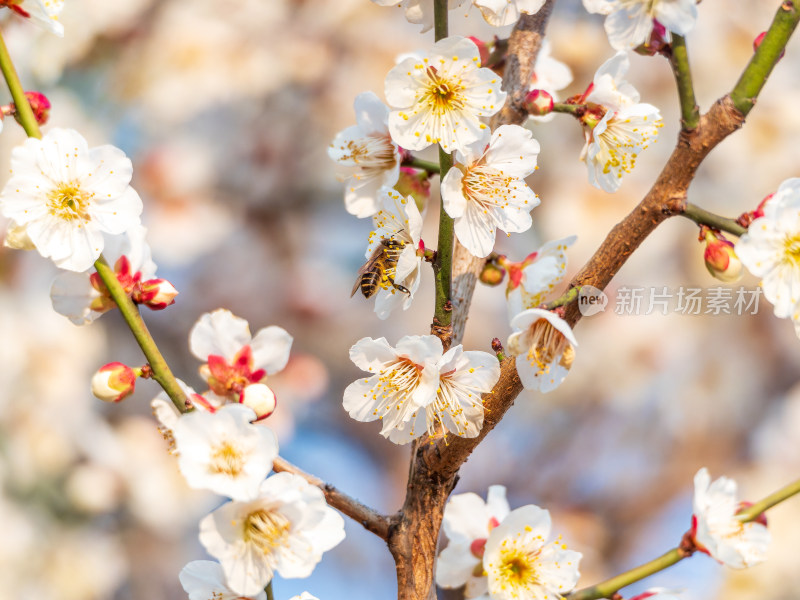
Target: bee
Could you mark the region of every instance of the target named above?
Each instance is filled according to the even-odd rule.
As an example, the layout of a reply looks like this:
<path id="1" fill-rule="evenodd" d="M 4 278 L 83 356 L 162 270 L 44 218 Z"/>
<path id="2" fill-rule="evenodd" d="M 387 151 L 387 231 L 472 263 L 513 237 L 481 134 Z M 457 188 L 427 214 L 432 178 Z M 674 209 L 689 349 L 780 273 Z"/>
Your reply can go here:
<path id="1" fill-rule="evenodd" d="M 386 289 L 390 286 L 400 291 L 410 295 L 410 291 L 405 287 L 394 282 L 393 275 L 401 252 L 406 242 L 392 239 L 382 239 L 366 262 L 359 270 L 357 278 L 351 294 L 351 298 L 360 289 L 365 298 L 370 298 L 375 294 L 379 287 Z"/>

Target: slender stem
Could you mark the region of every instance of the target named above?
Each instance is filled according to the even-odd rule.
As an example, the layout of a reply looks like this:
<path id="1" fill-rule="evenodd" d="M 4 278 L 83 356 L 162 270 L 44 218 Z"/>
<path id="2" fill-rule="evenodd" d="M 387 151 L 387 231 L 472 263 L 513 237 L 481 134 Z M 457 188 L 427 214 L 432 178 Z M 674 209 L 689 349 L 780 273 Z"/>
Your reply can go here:
<path id="1" fill-rule="evenodd" d="M 273 582 L 271 579 L 270 581 L 265 588 L 266 596 L 267 600 L 274 600 L 273 586 Z"/>
<path id="2" fill-rule="evenodd" d="M 741 520 L 746 521 L 754 520 L 762 513 L 779 503 L 799 493 L 800 493 L 800 479 L 783 487 L 738 513 Z"/>
<path id="3" fill-rule="evenodd" d="M 327 503 L 359 523 L 365 528 L 385 540 L 389 538 L 389 519 L 385 516 L 378 513 L 373 509 L 361 503 L 357 500 L 341 492 L 331 485 L 326 483 L 320 479 L 303 471 L 299 468 L 278 456 L 274 461 L 273 468 L 277 472 L 288 472 L 302 477 L 310 484 L 320 488 L 325 495 Z"/>
<path id="4" fill-rule="evenodd" d="M 417 168 L 425 171 L 430 174 L 439 174 L 441 166 L 435 163 L 418 158 L 414 156 L 410 156 L 402 161 L 402 165 Z"/>
<path id="5" fill-rule="evenodd" d="M 437 251 L 436 259 L 434 263 L 435 287 L 434 332 L 444 338 L 443 343 L 448 347 L 451 334 L 452 313 L 451 294 L 453 249 L 454 243 L 454 221 L 445 211 L 442 198 L 440 205 L 440 214 Z M 453 163 L 453 157 L 439 147 L 441 177 L 443 180 Z"/>
<path id="6" fill-rule="evenodd" d="M 42 136 L 37 122 L 10 56 L 1 33 L 0 36 L 0 68 L 10 91 L 15 105 L 18 117 L 28 137 L 41 138 Z"/>
<path id="7" fill-rule="evenodd" d="M 699 225 L 704 225 L 739 236 L 747 232 L 746 228 L 742 226 L 733 219 L 728 218 L 717 215 L 691 203 L 687 203 L 681 215 L 690 219 Z"/>
<path id="8" fill-rule="evenodd" d="M 780 58 L 790 37 L 800 20 L 800 0 L 784 0 L 777 12 L 765 36 L 731 92 L 730 96 L 734 105 L 745 117 L 755 104 L 755 100 L 765 83 L 771 71 Z"/>
<path id="9" fill-rule="evenodd" d="M 547 303 L 542 307 L 548 310 L 551 310 L 555 308 L 569 304 L 577 299 L 581 289 L 580 287 L 572 287 L 565 292 L 562 296 L 550 302 Z"/>
<path id="10" fill-rule="evenodd" d="M 579 118 L 585 113 L 587 108 L 585 104 L 571 104 L 567 103 L 555 102 L 553 105 L 552 112 L 562 113 L 574 115 L 575 117 Z"/>
<path id="11" fill-rule="evenodd" d="M 445 38 L 449 36 L 448 27 L 448 22 L 449 10 L 448 6 L 449 0 L 434 0 L 434 26 L 435 42 Z"/>
<path id="12" fill-rule="evenodd" d="M 95 267 L 99 276 L 108 289 L 112 298 L 117 305 L 125 321 L 143 352 L 152 370 L 152 378 L 163 388 L 179 411 L 186 412 L 186 397 L 148 330 L 136 306 L 126 293 L 117 279 L 115 272 L 101 255 L 95 263 Z"/>
<path id="13" fill-rule="evenodd" d="M 672 33 L 672 51 L 670 55 L 670 61 L 677 85 L 682 117 L 682 129 L 688 131 L 695 129 L 699 125 L 700 115 L 699 108 L 696 103 L 685 38 L 680 35 Z"/>
<path id="14" fill-rule="evenodd" d="M 686 553 L 678 548 L 674 548 L 659 557 L 628 571 L 600 583 L 569 594 L 566 598 L 570 600 L 595 600 L 601 598 L 609 598 L 620 589 L 667 568 L 675 564 L 685 558 Z"/>
<path id="15" fill-rule="evenodd" d="M 452 263 L 454 240 L 454 226 L 453 219 L 444 211 L 443 198 L 440 203 L 440 212 L 437 251 L 436 259 L 433 265 L 435 274 L 435 304 L 432 331 L 442 338 L 445 347 L 449 346 L 452 333 L 451 327 L 452 319 L 451 289 L 452 279 Z M 435 41 L 448 37 L 448 0 L 434 0 L 434 23 Z M 453 164 L 453 157 L 439 146 L 439 167 L 440 177 L 442 181 Z"/>
<path id="16" fill-rule="evenodd" d="M 620 589 L 667 568 L 690 556 L 691 552 L 678 547 L 670 550 L 659 557 L 600 583 L 577 591 L 566 596 L 567 600 L 596 600 L 600 598 L 609 598 Z M 761 513 L 800 492 L 800 480 L 796 480 L 750 506 L 738 514 L 741 521 L 751 521 L 757 518 Z"/>

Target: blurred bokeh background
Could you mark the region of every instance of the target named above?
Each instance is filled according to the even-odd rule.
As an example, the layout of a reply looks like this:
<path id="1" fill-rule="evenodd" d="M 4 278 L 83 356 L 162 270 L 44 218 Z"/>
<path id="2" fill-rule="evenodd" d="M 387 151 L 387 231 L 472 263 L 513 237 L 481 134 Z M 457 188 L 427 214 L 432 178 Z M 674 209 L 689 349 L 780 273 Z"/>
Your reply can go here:
<path id="1" fill-rule="evenodd" d="M 352 100 L 365 89 L 382 95 L 383 80 L 398 54 L 432 45 L 434 35 L 406 22 L 401 9 L 377 7 L 367 0 L 69 0 L 61 17 L 67 34 L 61 40 L 11 16 L 0 24 L 26 88 L 43 90 L 54 103 L 50 126 L 75 127 L 94 145 L 113 142 L 134 159 L 134 185 L 145 201 L 144 220 L 159 272 L 181 290 L 174 307 L 144 316 L 175 373 L 199 388 L 198 363 L 187 349 L 188 331 L 202 313 L 224 306 L 250 322 L 252 331 L 276 323 L 296 338 L 287 370 L 269 380 L 281 402 L 271 421 L 285 457 L 385 513 L 397 511 L 403 497 L 409 450 L 380 438 L 377 425 L 352 422 L 341 407 L 342 390 L 360 374 L 348 359 L 348 349 L 358 338 L 427 333 L 433 307 L 431 277 L 427 274 L 411 309 L 380 322 L 369 301 L 348 295 L 363 257 L 370 224 L 344 212 L 341 184 L 325 150 L 336 132 L 354 123 Z M 612 283 L 608 310 L 582 321 L 576 331 L 580 345 L 571 374 L 560 388 L 547 396 L 524 392 L 506 418 L 465 465 L 457 491 L 484 494 L 490 484 L 506 484 L 512 508 L 534 502 L 552 511 L 555 531 L 584 556 L 580 586 L 589 585 L 673 547 L 690 524 L 692 475 L 701 467 L 737 478 L 743 498 L 754 500 L 797 477 L 800 470 L 800 340 L 763 300 L 755 315 L 687 315 L 674 311 L 679 288 L 756 288 L 753 277 L 727 287 L 706 273 L 695 225 L 675 218 L 656 230 Z M 90 397 L 88 381 L 96 368 L 112 360 L 141 365 L 142 357 L 116 312 L 80 329 L 52 311 L 48 293 L 57 269 L 34 253 L 0 250 L 0 599 L 161 600 L 185 598 L 176 576 L 186 562 L 206 557 L 196 538 L 198 520 L 223 499 L 186 488 L 150 414 L 149 401 L 159 390 L 146 380 L 124 404 L 108 406 Z M 499 239 L 497 250 L 518 261 L 544 241 L 578 234 L 569 255 L 571 275 L 585 262 L 612 226 L 635 205 L 654 180 L 678 136 L 678 109 L 671 72 L 664 59 L 632 55 L 629 79 L 664 116 L 665 127 L 614 196 L 589 187 L 579 155 L 584 135 L 571 117 L 559 115 L 548 123 L 529 123 L 541 145 L 540 168 L 528 181 L 541 198 L 530 232 Z M 800 42 L 794 39 L 743 128 L 710 155 L 690 191 L 690 201 L 732 217 L 752 208 L 786 178 L 799 175 Z M 770 511 L 774 543 L 766 564 L 738 574 L 701 555 L 626 591 L 626 597 L 655 584 L 683 590 L 685 599 L 794 598 L 800 579 L 795 543 L 800 535 L 800 499 Z M 688 39 L 699 104 L 703 110 L 732 86 L 752 52 L 752 41 L 770 22 L 780 0 L 703 1 L 699 23 Z M 309 580 L 275 580 L 276 598 L 285 599 L 306 589 L 323 600 L 388 600 L 396 596 L 392 559 L 381 542 L 348 520 L 346 541 L 327 554 Z M 583 92 L 597 67 L 613 54 L 597 16 L 586 14 L 578 0 L 559 0 L 548 31 L 553 55 L 571 68 L 575 81 L 561 96 Z M 502 288 L 478 288 L 464 344 L 488 352 L 490 339 L 509 335 Z M 490 29 L 475 10 L 451 13 L 454 34 L 507 37 L 510 28 Z M 615 314 L 617 291 L 621 286 L 645 288 L 641 315 Z M 0 134 L 0 165 L 25 135 L 12 120 Z M 648 290 L 673 293 L 668 312 L 645 314 Z M 423 238 L 435 246 L 436 210 L 428 210 Z"/>

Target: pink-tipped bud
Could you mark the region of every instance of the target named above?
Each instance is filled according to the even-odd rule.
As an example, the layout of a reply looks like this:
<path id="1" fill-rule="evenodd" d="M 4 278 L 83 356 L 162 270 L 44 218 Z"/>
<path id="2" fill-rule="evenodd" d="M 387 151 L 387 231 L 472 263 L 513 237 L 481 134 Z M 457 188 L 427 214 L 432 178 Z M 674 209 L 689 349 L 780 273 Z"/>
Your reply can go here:
<path id="1" fill-rule="evenodd" d="M 534 89 L 528 93 L 523 103 L 523 107 L 531 116 L 543 116 L 548 114 L 552 111 L 554 104 L 553 98 L 547 91 L 539 89 Z"/>
<path id="2" fill-rule="evenodd" d="M 658 20 L 653 20 L 653 29 L 647 41 L 634 49 L 638 54 L 648 56 L 653 56 L 659 53 L 665 52 L 669 47 L 669 43 L 666 39 L 667 34 L 665 26 L 661 24 Z"/>
<path id="3" fill-rule="evenodd" d="M 119 402 L 134 392 L 137 375 L 136 371 L 124 364 L 117 362 L 113 362 L 105 365 L 98 370 L 91 379 L 91 389 L 94 396 L 103 401 L 108 402 Z"/>
<path id="4" fill-rule="evenodd" d="M 473 36 L 467 37 L 477 46 L 479 50 L 481 66 L 485 66 L 487 65 L 490 53 L 487 43 Z"/>
<path id="5" fill-rule="evenodd" d="M 759 34 L 755 39 L 753 43 L 753 50 L 756 51 L 760 46 L 764 39 L 766 35 L 766 31 Z M 781 53 L 778 59 L 779 60 L 783 58 L 785 54 L 785 47 L 781 52 Z"/>
<path id="6" fill-rule="evenodd" d="M 268 417 L 274 412 L 277 405 L 277 400 L 273 391 L 265 384 L 257 383 L 246 386 L 243 390 L 240 397 L 240 402 L 254 411 L 257 417 L 256 421 L 264 419 Z"/>
<path id="7" fill-rule="evenodd" d="M 420 171 L 410 167 L 401 167 L 397 183 L 393 188 L 405 197 L 411 195 L 414 199 L 419 211 L 423 212 L 430 196 L 430 181 L 427 171 Z"/>
<path id="8" fill-rule="evenodd" d="M 133 296 L 133 300 L 138 303 L 143 304 L 153 310 L 161 310 L 174 303 L 178 292 L 174 286 L 167 280 L 155 278 L 142 282 L 138 289 L 134 290 Z"/>
<path id="9" fill-rule="evenodd" d="M 716 234 L 708 229 L 705 234 L 706 247 L 704 253 L 704 258 L 707 269 L 712 276 L 721 281 L 728 283 L 732 283 L 741 279 L 743 272 L 743 265 L 735 253 L 734 244 L 722 236 L 722 234 Z"/>
<path id="10" fill-rule="evenodd" d="M 32 91 L 24 92 L 30 105 L 35 118 L 39 125 L 43 125 L 48 122 L 51 106 L 51 104 L 48 98 L 40 92 Z M 19 115 L 16 104 L 12 102 L 2 107 L 2 117 L 13 115 L 17 122 L 22 124 Z M 0 0 L 0 6 L 2 6 L 2 0 Z"/>
<path id="11" fill-rule="evenodd" d="M 506 270 L 494 262 L 487 262 L 484 266 L 480 274 L 479 278 L 482 283 L 489 286 L 496 286 L 502 283 L 506 274 Z"/>

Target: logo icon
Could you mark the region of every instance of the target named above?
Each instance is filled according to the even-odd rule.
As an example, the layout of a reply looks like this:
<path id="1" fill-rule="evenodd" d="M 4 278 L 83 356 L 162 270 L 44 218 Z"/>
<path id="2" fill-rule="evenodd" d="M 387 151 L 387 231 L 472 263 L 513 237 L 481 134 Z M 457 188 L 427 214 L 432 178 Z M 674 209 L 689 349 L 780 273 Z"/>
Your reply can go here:
<path id="1" fill-rule="evenodd" d="M 608 304 L 608 296 L 602 290 L 590 285 L 585 285 L 581 287 L 578 296 L 578 307 L 582 316 L 592 316 L 604 311 Z"/>

